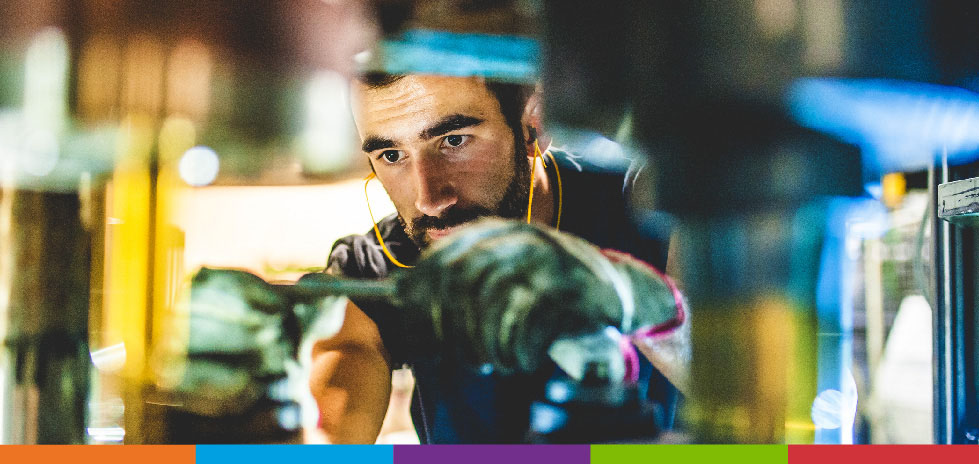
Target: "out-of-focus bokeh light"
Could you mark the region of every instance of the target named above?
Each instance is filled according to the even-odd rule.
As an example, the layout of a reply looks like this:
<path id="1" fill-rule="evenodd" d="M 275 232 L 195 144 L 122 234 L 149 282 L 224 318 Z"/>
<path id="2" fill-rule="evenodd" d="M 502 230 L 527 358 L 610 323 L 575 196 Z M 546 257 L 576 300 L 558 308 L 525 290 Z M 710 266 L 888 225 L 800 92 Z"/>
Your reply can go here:
<path id="1" fill-rule="evenodd" d="M 974 158 L 979 148 L 979 94 L 958 88 L 893 80 L 808 78 L 797 81 L 790 90 L 788 97 L 789 110 L 800 124 L 835 136 L 845 141 L 861 146 L 868 169 L 874 172 L 914 171 L 927 168 L 942 152 L 947 152 L 950 163 L 966 162 Z"/>
<path id="2" fill-rule="evenodd" d="M 44 127 L 57 132 L 64 127 L 67 111 L 68 49 L 67 39 L 59 29 L 50 28 L 42 31 L 35 36 L 27 52 L 25 63 L 25 77 L 23 115 L 30 126 Z"/>
<path id="3" fill-rule="evenodd" d="M 51 172 L 57 164 L 59 157 L 59 143 L 55 134 L 51 131 L 40 129 L 35 129 L 28 133 L 24 141 L 25 143 L 21 166 L 28 173 L 38 176 L 45 176 Z"/>
<path id="4" fill-rule="evenodd" d="M 91 352 L 90 355 L 94 366 L 100 371 L 106 373 L 111 373 L 119 371 L 125 365 L 126 357 L 125 343 L 119 343 Z"/>
<path id="5" fill-rule="evenodd" d="M 857 389 L 855 381 L 851 373 L 848 371 L 843 374 L 844 379 L 841 391 L 836 389 L 828 389 L 821 391 L 813 402 L 811 413 L 811 417 L 816 427 L 831 430 L 843 428 L 842 444 L 853 444 L 853 434 L 852 430 L 857 411 Z"/>
<path id="6" fill-rule="evenodd" d="M 338 73 L 331 71 L 320 71 L 313 76 L 306 89 L 306 110 L 305 127 L 300 137 L 301 153 L 304 170 L 316 173 L 324 173 L 340 171 L 346 168 L 351 164 L 354 154 L 359 153 L 356 144 L 356 133 L 350 110 L 349 81 Z"/>
<path id="7" fill-rule="evenodd" d="M 208 114 L 210 104 L 211 88 L 211 77 L 213 65 L 210 50 L 203 44 L 193 40 L 185 39 L 178 44 L 170 55 L 167 78 L 167 109 L 169 113 L 185 115 L 195 120 L 202 119 Z"/>
<path id="8" fill-rule="evenodd" d="M 881 180 L 881 199 L 888 208 L 897 208 L 903 200 L 907 191 L 907 181 L 903 173 L 891 173 L 885 175 Z"/>
<path id="9" fill-rule="evenodd" d="M 18 114 L 14 112 L 0 113 L 0 171 L 10 176 L 12 180 L 24 174 L 42 177 L 51 173 L 57 165 L 61 155 L 58 134 L 49 126 L 30 124 Z"/>
<path id="10" fill-rule="evenodd" d="M 604 136 L 594 131 L 569 128 L 554 125 L 548 128 L 548 133 L 552 138 L 553 146 L 574 155 L 573 160 L 579 164 L 583 163 L 592 168 L 613 171 L 625 171 L 635 157 L 627 147 Z M 542 151 L 547 147 L 541 146 Z M 627 138 L 624 134 L 621 138 Z M 628 132 L 620 130 L 619 132 Z"/>
<path id="11" fill-rule="evenodd" d="M 180 159 L 178 167 L 180 177 L 189 185 L 197 187 L 209 185 L 214 181 L 218 173 L 220 164 L 218 156 L 216 152 L 210 148 L 203 146 L 196 146 L 186 151 Z"/>
<path id="12" fill-rule="evenodd" d="M 86 430 L 91 440 L 96 443 L 119 443 L 123 442 L 125 435 L 125 430 L 121 427 L 88 427 Z"/>
<path id="13" fill-rule="evenodd" d="M 795 27 L 797 20 L 798 9 L 794 0 L 755 0 L 754 5 L 756 19 L 758 27 L 766 36 L 774 38 L 782 37 L 789 33 Z"/>
<path id="14" fill-rule="evenodd" d="M 154 37 L 146 35 L 136 35 L 131 38 L 127 45 L 124 61 L 124 78 L 122 84 L 122 105 L 125 112 L 130 113 L 142 113 L 150 115 L 158 114 L 162 105 L 164 88 L 164 72 L 165 54 L 163 42 Z"/>
<path id="15" fill-rule="evenodd" d="M 109 120 L 113 116 L 112 109 L 118 106 L 120 78 L 121 56 L 121 48 L 119 40 L 107 35 L 99 34 L 88 39 L 81 47 L 78 64 L 78 112 L 81 119 L 88 121 L 96 121 Z"/>
<path id="16" fill-rule="evenodd" d="M 185 232 L 183 270 L 192 271 L 203 265 L 247 269 L 269 279 L 296 280 L 304 273 L 323 269 L 334 241 L 349 234 L 362 234 L 372 229 L 364 194 L 363 179 L 352 179 L 324 185 L 261 187 L 241 187 L 213 186 L 205 189 L 182 189 L 175 210 L 174 225 Z M 379 182 L 371 182 L 368 186 L 371 207 L 377 220 L 396 211 Z"/>
<path id="17" fill-rule="evenodd" d="M 806 63 L 811 69 L 824 71 L 838 68 L 842 64 L 844 57 L 845 26 L 844 21 L 844 9 L 842 0 L 802 0 L 801 5 L 802 14 L 805 19 L 803 23 L 804 27 L 803 34 L 805 41 L 805 57 Z"/>

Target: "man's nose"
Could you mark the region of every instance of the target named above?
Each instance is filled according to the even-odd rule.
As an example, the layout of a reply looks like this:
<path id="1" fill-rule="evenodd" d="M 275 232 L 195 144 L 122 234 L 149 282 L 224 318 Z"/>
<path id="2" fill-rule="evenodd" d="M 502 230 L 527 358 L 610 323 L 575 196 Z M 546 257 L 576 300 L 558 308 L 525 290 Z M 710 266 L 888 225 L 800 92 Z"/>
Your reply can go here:
<path id="1" fill-rule="evenodd" d="M 416 208 L 422 213 L 429 216 L 438 217 L 447 209 L 457 203 L 457 192 L 449 174 L 442 163 L 435 157 L 422 156 L 420 161 L 415 163 L 417 186 Z"/>

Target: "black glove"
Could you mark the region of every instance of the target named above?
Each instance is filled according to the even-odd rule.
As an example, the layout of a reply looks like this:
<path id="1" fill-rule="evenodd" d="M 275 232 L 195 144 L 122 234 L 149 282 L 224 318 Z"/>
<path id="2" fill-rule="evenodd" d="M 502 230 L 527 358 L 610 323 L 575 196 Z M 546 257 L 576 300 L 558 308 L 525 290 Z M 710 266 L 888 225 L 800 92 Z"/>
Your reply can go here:
<path id="1" fill-rule="evenodd" d="M 515 221 L 484 219 L 438 242 L 424 254 L 415 268 L 405 271 L 399 279 L 399 292 L 404 305 L 428 318 L 441 345 L 460 355 L 463 362 L 477 367 L 488 363 L 501 373 L 532 372 L 546 359 L 549 347 L 560 338 L 601 332 L 610 326 L 627 333 L 668 323 L 676 318 L 678 309 L 674 288 L 644 263 L 620 254 L 611 259 L 593 245 L 572 235 Z"/>

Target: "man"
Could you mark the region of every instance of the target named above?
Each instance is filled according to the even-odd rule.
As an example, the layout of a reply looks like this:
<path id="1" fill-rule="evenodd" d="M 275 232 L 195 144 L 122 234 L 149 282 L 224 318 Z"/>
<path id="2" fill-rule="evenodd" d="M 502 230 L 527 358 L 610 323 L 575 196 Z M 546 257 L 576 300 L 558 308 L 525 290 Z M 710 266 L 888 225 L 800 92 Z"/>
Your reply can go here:
<path id="1" fill-rule="evenodd" d="M 585 174 L 572 156 L 558 152 L 544 159 L 539 152 L 549 144 L 541 134 L 540 100 L 519 86 L 488 83 L 480 79 L 415 75 L 399 76 L 367 76 L 355 85 L 355 119 L 365 155 L 398 211 L 396 215 L 381 220 L 374 232 L 342 239 L 334 245 L 327 271 L 357 278 L 383 278 L 399 267 L 414 265 L 421 251 L 449 237 L 459 227 L 485 216 L 530 220 L 544 226 L 558 226 L 601 247 L 626 251 L 661 269 L 666 261 L 666 243 L 644 239 L 629 222 L 622 175 Z M 357 300 L 349 304 L 341 333 L 314 346 L 311 388 L 321 411 L 321 426 L 333 443 L 373 443 L 380 429 L 390 392 L 391 370 L 406 364 L 414 368 L 417 385 L 412 415 L 422 443 L 518 442 L 527 428 L 527 412 L 532 399 L 529 391 L 544 384 L 548 372 L 505 376 L 450 367 L 438 350 L 422 350 L 427 343 L 405 320 L 404 311 L 385 304 Z M 656 370 L 645 369 L 649 396 L 670 412 L 675 406 L 676 389 Z M 438 291 L 431 298 L 450 298 Z M 445 307 L 446 318 L 452 315 L 453 307 Z"/>

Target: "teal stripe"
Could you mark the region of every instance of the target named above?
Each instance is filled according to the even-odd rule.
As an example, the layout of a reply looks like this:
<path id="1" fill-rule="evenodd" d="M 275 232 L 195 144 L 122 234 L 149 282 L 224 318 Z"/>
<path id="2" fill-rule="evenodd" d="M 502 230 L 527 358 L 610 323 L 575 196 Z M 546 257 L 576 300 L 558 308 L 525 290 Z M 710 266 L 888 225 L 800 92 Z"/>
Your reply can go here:
<path id="1" fill-rule="evenodd" d="M 786 445 L 592 445 L 591 450 L 591 464 L 645 463 L 650 462 L 668 462 L 697 463 L 701 462 L 731 464 L 788 464 L 788 449 Z"/>
<path id="2" fill-rule="evenodd" d="M 196 445 L 196 464 L 223 464 L 227 463 L 242 464 L 252 463 L 259 464 L 286 464 L 315 462 L 319 464 L 338 463 L 373 464 L 393 464 L 393 446 L 387 445 Z"/>

